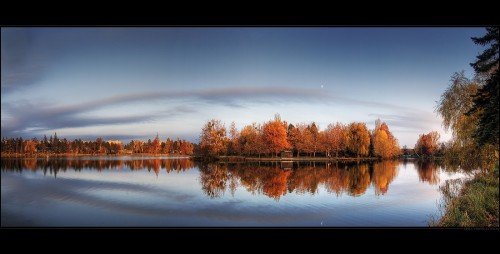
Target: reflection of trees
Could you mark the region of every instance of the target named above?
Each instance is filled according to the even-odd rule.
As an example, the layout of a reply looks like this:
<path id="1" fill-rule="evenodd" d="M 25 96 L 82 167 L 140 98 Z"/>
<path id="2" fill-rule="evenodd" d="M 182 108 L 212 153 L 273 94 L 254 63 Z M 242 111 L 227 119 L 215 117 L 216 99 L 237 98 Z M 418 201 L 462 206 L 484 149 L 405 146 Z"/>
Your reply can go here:
<path id="1" fill-rule="evenodd" d="M 226 183 L 229 177 L 227 167 L 227 165 L 221 164 L 211 164 L 209 165 L 204 165 L 200 166 L 200 181 L 202 186 L 202 190 L 210 197 L 212 198 L 216 197 L 220 197 L 225 191 L 227 185 Z"/>
<path id="2" fill-rule="evenodd" d="M 373 184 L 375 188 L 375 195 L 385 194 L 387 192 L 389 185 L 396 176 L 397 174 L 397 167 L 399 163 L 398 161 L 393 161 L 387 160 L 379 163 L 374 163 L 373 166 L 372 178 Z"/>
<path id="3" fill-rule="evenodd" d="M 135 158 L 123 160 L 117 160 L 109 158 L 83 158 L 58 158 L 2 159 L 1 167 L 2 171 L 11 170 L 17 171 L 28 170 L 41 170 L 54 176 L 60 171 L 89 169 L 104 170 L 121 169 L 128 168 L 132 170 L 142 170 L 146 169 L 158 175 L 164 169 L 168 174 L 173 171 L 180 172 L 198 166 L 200 170 L 200 183 L 203 191 L 211 198 L 220 197 L 225 194 L 226 190 L 233 195 L 239 186 L 245 188 L 248 192 L 262 194 L 277 200 L 288 192 L 292 192 L 316 194 L 322 185 L 328 192 L 338 195 L 345 193 L 349 195 L 358 196 L 364 194 L 372 182 L 376 195 L 385 194 L 397 174 L 398 161 L 388 161 L 365 163 L 303 163 L 283 166 L 279 163 L 270 162 L 229 164 L 221 163 L 195 165 L 194 161 L 187 159 Z M 439 181 L 436 163 L 430 161 L 420 161 L 415 163 L 421 180 L 434 184 Z"/>
<path id="4" fill-rule="evenodd" d="M 92 159 L 78 158 L 66 158 L 63 157 L 59 158 L 1 158 L 1 170 L 6 171 L 6 170 L 17 171 L 30 170 L 34 171 L 41 170 L 46 174 L 46 172 L 50 172 L 50 174 L 56 174 L 60 171 L 66 172 L 69 168 L 75 171 L 80 171 L 83 169 L 94 169 L 98 171 L 116 169 L 121 169 L 125 166 L 133 170 L 137 170 L 148 169 L 149 171 L 153 170 L 157 174 L 159 174 L 160 170 L 164 168 L 167 172 L 176 171 L 183 171 L 195 167 L 194 162 L 188 159 L 161 159 L 157 158 L 153 159 L 142 159 L 120 160 L 115 160 L 107 158 L 96 158 Z"/>
<path id="5" fill-rule="evenodd" d="M 356 196 L 362 195 L 370 185 L 370 174 L 368 166 L 368 164 L 356 164 L 354 167 L 349 169 L 349 194 Z"/>
<path id="6" fill-rule="evenodd" d="M 347 190 L 349 185 L 350 180 L 349 177 L 349 172 L 346 167 L 338 167 L 338 164 L 334 167 L 332 166 L 329 171 L 329 177 L 326 179 L 325 184 L 327 191 L 335 193 L 338 196 Z"/>
<path id="7" fill-rule="evenodd" d="M 310 166 L 301 166 L 299 170 L 294 170 L 292 175 L 290 179 L 288 188 L 290 192 L 294 191 L 301 193 L 307 193 L 305 192 L 316 193 L 318 186 L 320 184 L 322 177 L 322 173 L 324 172 L 323 168 L 318 167 L 318 168 Z"/>
<path id="8" fill-rule="evenodd" d="M 282 170 L 279 168 L 274 168 L 273 172 L 271 172 L 264 177 L 263 191 L 266 195 L 275 199 L 278 200 L 281 196 L 286 194 L 287 190 L 287 182 L 289 175 L 290 177 L 291 170 Z"/>
<path id="9" fill-rule="evenodd" d="M 230 189 L 233 193 L 238 184 L 253 194 L 260 193 L 277 200 L 288 192 L 309 193 L 313 194 L 317 193 L 319 187 L 323 185 L 327 191 L 339 195 L 345 192 L 350 195 L 357 196 L 364 194 L 372 182 L 375 187 L 376 195 L 386 193 L 390 184 L 397 174 L 397 166 L 399 162 L 395 161 L 386 161 L 373 163 L 373 173 L 372 174 L 369 166 L 372 164 L 364 163 L 345 164 L 341 163 L 334 164 L 330 163 L 303 164 L 294 164 L 291 171 L 289 166 L 285 169 L 279 167 L 279 164 L 273 163 L 269 163 L 253 164 L 249 163 L 235 164 L 216 164 L 208 166 L 200 166 L 201 182 L 202 188 L 209 197 L 218 197 L 225 193 L 225 189 Z M 228 171 L 224 173 L 220 171 Z"/>
<path id="10" fill-rule="evenodd" d="M 418 160 L 415 164 L 419 176 L 419 180 L 428 182 L 432 185 L 439 183 L 439 176 L 438 167 L 435 161 L 433 160 Z"/>

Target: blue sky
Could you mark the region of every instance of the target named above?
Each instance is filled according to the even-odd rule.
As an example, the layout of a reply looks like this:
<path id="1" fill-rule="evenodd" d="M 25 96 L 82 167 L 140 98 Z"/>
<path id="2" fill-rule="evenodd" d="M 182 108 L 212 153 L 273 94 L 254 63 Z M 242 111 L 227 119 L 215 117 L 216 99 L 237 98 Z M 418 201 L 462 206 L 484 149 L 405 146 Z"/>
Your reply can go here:
<path id="1" fill-rule="evenodd" d="M 330 123 L 360 121 L 372 128 L 377 117 L 387 123 L 401 145 L 413 146 L 420 134 L 435 130 L 440 132 L 444 141 L 452 136 L 441 128 L 441 120 L 434 111 L 437 101 L 448 85 L 452 73 L 463 69 L 468 76 L 474 74 L 469 64 L 482 49 L 471 41 L 470 37 L 484 35 L 484 28 L 214 28 L 1 28 L 1 127 L 2 137 L 20 136 L 27 137 L 50 135 L 57 132 L 60 137 L 117 138 L 127 141 L 133 138 L 146 139 L 159 133 L 162 139 L 179 137 L 197 142 L 201 128 L 206 121 L 213 118 L 220 119 L 228 125 L 234 120 L 238 129 L 249 123 L 267 121 L 277 113 L 284 119 L 292 123 L 316 121 L 322 130 Z"/>

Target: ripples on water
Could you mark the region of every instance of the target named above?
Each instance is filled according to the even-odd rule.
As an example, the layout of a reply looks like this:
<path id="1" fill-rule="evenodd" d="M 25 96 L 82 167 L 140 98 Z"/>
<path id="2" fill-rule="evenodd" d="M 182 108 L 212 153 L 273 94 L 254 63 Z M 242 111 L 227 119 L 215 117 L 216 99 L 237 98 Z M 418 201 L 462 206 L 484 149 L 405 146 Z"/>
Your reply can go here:
<path id="1" fill-rule="evenodd" d="M 463 178 L 467 174 L 459 170 L 448 170 L 437 161 L 387 161 L 364 163 L 282 163 L 278 162 L 226 164 L 220 163 L 198 163 L 188 159 L 165 158 L 109 157 L 80 157 L 76 158 L 47 158 L 2 159 L 1 168 L 2 226 L 233 226 L 426 226 L 429 216 L 437 213 L 440 194 L 438 188 L 446 179 Z"/>

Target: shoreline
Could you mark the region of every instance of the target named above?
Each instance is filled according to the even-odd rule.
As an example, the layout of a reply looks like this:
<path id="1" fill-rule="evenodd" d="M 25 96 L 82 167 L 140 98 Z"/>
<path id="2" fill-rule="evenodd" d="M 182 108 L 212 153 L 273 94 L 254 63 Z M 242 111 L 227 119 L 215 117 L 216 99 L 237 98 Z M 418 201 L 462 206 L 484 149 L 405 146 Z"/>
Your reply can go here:
<path id="1" fill-rule="evenodd" d="M 153 157 L 166 157 L 188 159 L 202 161 L 235 162 L 333 162 L 342 161 L 346 162 L 373 161 L 391 159 L 401 159 L 406 160 L 423 159 L 423 158 L 413 157 L 377 158 L 379 157 L 310 157 L 306 156 L 300 157 L 260 157 L 232 156 L 226 156 L 210 157 L 195 155 L 182 155 L 160 154 L 150 154 L 144 153 L 142 154 L 35 154 L 31 155 L 23 154 L 1 154 L 0 158 L 31 158 L 35 159 L 40 158 L 68 158 L 91 157 L 113 158 L 114 157 L 130 157 L 134 158 Z M 438 159 L 441 157 L 434 157 L 432 158 L 425 158 L 426 159 Z"/>

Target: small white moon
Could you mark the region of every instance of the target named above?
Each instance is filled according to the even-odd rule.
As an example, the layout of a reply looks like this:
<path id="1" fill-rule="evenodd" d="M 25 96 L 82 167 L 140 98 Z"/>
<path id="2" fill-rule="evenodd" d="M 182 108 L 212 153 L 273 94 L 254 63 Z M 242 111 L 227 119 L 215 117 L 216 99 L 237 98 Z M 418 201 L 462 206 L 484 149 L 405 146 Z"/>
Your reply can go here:
<path id="1" fill-rule="evenodd" d="M 321 89 L 322 88 L 325 86 L 321 85 Z"/>

